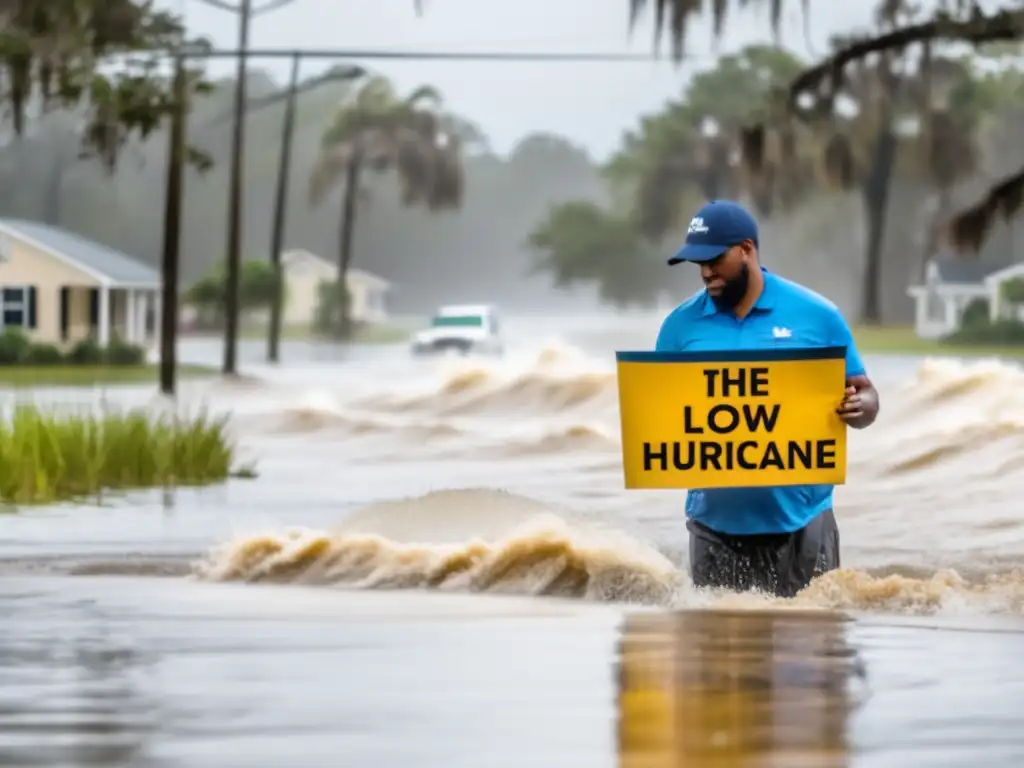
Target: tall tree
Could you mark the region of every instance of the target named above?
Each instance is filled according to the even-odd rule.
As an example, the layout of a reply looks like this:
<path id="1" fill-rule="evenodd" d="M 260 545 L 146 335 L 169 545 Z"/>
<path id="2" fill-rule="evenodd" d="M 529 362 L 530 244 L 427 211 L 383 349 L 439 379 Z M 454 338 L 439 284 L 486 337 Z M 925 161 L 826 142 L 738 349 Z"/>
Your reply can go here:
<path id="1" fill-rule="evenodd" d="M 182 21 L 173 14 L 156 10 L 151 0 L 78 0 L 69 3 L 50 0 L 0 0 L 0 66 L 4 87 L 4 99 L 10 112 L 13 134 L 22 136 L 30 119 L 59 108 L 72 109 L 85 121 L 81 134 L 83 152 L 96 156 L 112 172 L 122 150 L 132 139 L 146 139 L 176 107 L 169 76 L 159 68 L 170 50 L 183 46 L 204 47 L 206 41 L 187 41 Z M 207 89 L 198 72 L 188 73 L 191 91 Z M 208 159 L 194 148 L 189 159 L 201 165 Z"/>
<path id="2" fill-rule="evenodd" d="M 987 13 L 971 0 L 942 0 L 930 18 L 920 22 L 911 18 L 905 0 L 880 0 L 877 15 L 882 28 L 880 33 L 846 41 L 830 56 L 800 74 L 788 87 L 787 104 L 790 114 L 805 118 L 832 114 L 837 97 L 846 86 L 849 75 L 873 56 L 891 64 L 890 71 L 898 67 L 903 71 L 909 59 L 915 56 L 920 64 L 920 79 L 926 83 L 931 79 L 932 49 L 944 42 L 968 43 L 978 46 L 1017 43 L 1024 39 L 1024 10 L 1019 2 L 1007 0 L 998 10 Z M 1024 172 L 1023 168 L 996 183 L 977 204 L 953 217 L 946 229 L 953 244 L 960 250 L 977 252 L 998 216 L 1009 218 L 1024 208 Z M 933 114 L 930 101 L 926 108 L 924 136 L 932 146 L 929 151 L 933 158 L 956 156 L 956 149 L 943 153 L 938 146 L 956 128 L 949 115 Z M 658 6 L 680 8 L 690 4 L 685 0 L 651 0 Z M 886 144 L 892 144 L 879 133 L 877 156 L 884 158 Z M 672 26 L 672 37 L 683 39 L 686 25 L 681 29 Z M 759 141 L 764 137 L 763 129 L 748 133 Z M 843 163 L 842 151 L 836 150 L 833 157 Z M 772 0 L 773 8 L 781 5 L 781 0 Z M 941 191 L 948 181 L 939 181 Z M 649 4 L 640 0 L 640 6 Z"/>
<path id="3" fill-rule="evenodd" d="M 809 124 L 795 125 L 786 119 L 766 132 L 761 125 L 745 131 L 745 166 L 769 196 L 773 194 L 771 187 L 800 188 L 808 178 L 792 179 L 793 158 L 820 156 L 825 181 L 842 190 L 859 193 L 865 216 L 865 251 L 860 318 L 863 323 L 881 323 L 882 258 L 891 184 L 898 170 L 926 181 L 938 192 L 937 216 L 948 212 L 953 186 L 976 171 L 977 154 L 974 140 L 979 104 L 970 98 L 950 100 L 952 93 L 969 94 L 972 74 L 952 61 L 932 64 L 929 76 L 907 72 L 904 64 L 892 56 L 885 56 L 847 76 L 843 88 L 836 90 L 829 112 L 818 113 Z M 923 275 L 924 264 L 938 250 L 937 227 L 930 225 L 916 271 Z M 783 141 L 771 142 L 774 134 L 790 135 L 799 130 L 809 139 L 800 143 L 802 154 L 792 143 L 788 155 Z"/>
<path id="4" fill-rule="evenodd" d="M 546 218 L 532 231 L 528 242 L 535 255 L 532 271 L 550 274 L 556 287 L 563 288 L 581 284 L 596 285 L 601 299 L 619 307 L 650 305 L 657 297 L 663 282 L 663 261 L 653 247 L 642 238 L 628 218 L 612 214 L 593 202 L 574 201 L 552 206 Z"/>
<path id="5" fill-rule="evenodd" d="M 652 240 L 659 240 L 676 227 L 694 206 L 698 198 L 736 197 L 743 181 L 736 158 L 736 136 L 742 126 L 764 118 L 771 94 L 788 84 L 803 68 L 802 62 L 789 52 L 766 45 L 752 45 L 733 55 L 719 57 L 714 67 L 694 74 L 679 100 L 670 101 L 660 113 L 642 118 L 639 130 L 626 134 L 623 148 L 609 161 L 607 176 L 622 203 L 631 204 L 639 229 Z"/>
<path id="6" fill-rule="evenodd" d="M 882 52 L 890 63 L 897 53 L 905 54 L 915 44 L 923 43 L 926 51 L 921 59 L 928 60 L 930 43 L 945 40 L 975 44 L 1014 44 L 1024 40 L 1024 10 L 1016 0 L 1005 0 L 997 11 L 986 14 L 975 0 L 939 0 L 932 19 L 885 30 L 882 34 L 854 41 L 820 64 L 809 69 L 793 82 L 790 89 L 790 106 L 798 113 L 797 100 L 818 88 L 832 93 L 821 94 L 829 103 L 843 83 L 843 70 L 850 65 Z M 656 51 L 666 34 L 670 40 L 672 59 L 682 60 L 689 24 L 696 18 L 710 16 L 714 39 L 720 38 L 731 12 L 755 4 L 768 6 L 772 30 L 777 39 L 785 1 L 781 0 L 714 0 L 710 4 L 698 0 L 626 0 L 629 10 L 629 30 L 633 30 L 641 17 L 650 11 L 654 18 L 654 42 Z M 1024 210 L 1024 167 L 997 182 L 978 203 L 954 217 L 949 223 L 948 230 L 952 243 L 959 249 L 977 252 L 998 216 L 1008 219 Z M 894 155 L 892 132 L 882 130 L 877 137 L 873 163 L 880 168 Z M 908 7 L 904 0 L 880 0 L 876 16 L 881 23 L 892 22 Z M 799 0 L 806 36 L 809 23 L 809 0 Z M 949 132 L 954 126 L 937 118 L 933 136 Z M 413 0 L 417 13 L 423 12 L 427 0 Z M 932 233 L 925 248 L 926 253 L 938 245 Z M 883 176 L 875 172 L 873 182 L 880 190 Z M 948 203 L 948 195 L 940 194 L 939 210 Z M 884 221 L 872 224 L 878 230 Z M 868 316 L 874 311 L 865 306 Z"/>
<path id="7" fill-rule="evenodd" d="M 606 174 L 613 187 L 616 207 L 631 210 L 636 229 L 655 242 L 677 229 L 702 198 L 747 195 L 763 216 L 795 211 L 830 182 L 844 190 L 857 190 L 862 200 L 867 230 L 866 267 L 862 274 L 862 318 L 868 322 L 881 320 L 881 261 L 889 185 L 898 165 L 902 174 L 928 182 L 947 200 L 953 185 L 974 171 L 977 153 L 972 139 L 980 119 L 997 101 L 995 84 L 984 81 L 970 60 L 937 58 L 923 71 L 904 72 L 904 62 L 891 58 L 850 70 L 832 96 L 827 113 L 820 109 L 798 121 L 778 96 L 789 97 L 788 86 L 804 69 L 795 57 L 772 46 L 751 46 L 735 55 L 720 58 L 715 67 L 695 74 L 681 99 L 669 103 L 661 113 L 643 118 L 639 130 L 625 135 L 623 147 L 609 163 Z M 571 248 L 550 249 L 544 265 L 561 282 L 598 279 L 572 270 Z M 553 213 L 544 226 L 568 228 L 570 219 Z M 935 252 L 935 242 L 924 248 L 929 256 Z M 598 227 L 598 212 L 589 208 Z"/>
<path id="8" fill-rule="evenodd" d="M 796 131 L 813 130 L 819 138 L 827 178 L 842 189 L 860 191 L 867 227 L 862 292 L 861 321 L 867 323 L 881 322 L 882 258 L 890 187 L 898 163 L 906 156 L 916 157 L 916 173 L 930 181 L 938 191 L 938 214 L 948 212 L 952 186 L 975 171 L 976 155 L 973 136 L 982 104 L 973 85 L 972 74 L 961 62 L 934 56 L 930 39 L 913 56 L 898 47 L 878 47 L 873 61 L 865 55 L 849 55 L 865 42 L 849 39 L 836 41 L 837 52 L 831 59 L 796 76 L 767 120 L 742 131 L 744 163 L 751 176 L 765 185 L 784 184 L 797 153 L 794 141 L 775 140 L 773 153 L 770 138 L 789 137 Z M 899 35 L 917 11 L 901 0 L 885 0 L 878 6 L 878 22 L 884 35 Z M 919 275 L 938 248 L 937 226 L 930 227 L 917 269 Z M 907 136 L 908 118 L 916 127 Z M 799 142 L 802 147 L 814 147 L 816 142 Z"/>
<path id="9" fill-rule="evenodd" d="M 760 117 L 770 94 L 790 81 L 804 66 L 792 54 L 767 45 L 755 45 L 719 59 L 714 67 L 695 74 L 679 99 L 669 102 L 661 112 L 642 118 L 639 129 L 625 134 L 622 147 L 605 167 L 613 208 L 626 214 L 613 213 L 593 202 L 575 201 L 554 205 L 532 233 L 529 242 L 535 256 L 533 270 L 551 275 L 556 286 L 595 284 L 602 299 L 617 305 L 649 304 L 656 300 L 663 284 L 663 259 L 659 256 L 661 239 L 684 223 L 701 199 L 737 195 L 741 181 L 734 137 L 741 126 Z"/>
<path id="10" fill-rule="evenodd" d="M 310 200 L 315 206 L 324 201 L 328 192 L 339 184 L 343 185 L 338 258 L 338 304 L 337 335 L 342 339 L 350 337 L 351 328 L 346 278 L 352 260 L 353 238 L 359 195 L 366 170 L 380 173 L 395 171 L 400 184 L 402 201 L 405 206 L 422 206 L 431 212 L 458 208 L 463 200 L 462 139 L 452 128 L 453 124 L 440 110 L 440 95 L 432 88 L 422 87 L 403 98 L 398 95 L 390 81 L 380 76 L 367 79 L 350 99 L 343 104 L 322 136 L 320 155 L 310 178 Z"/>

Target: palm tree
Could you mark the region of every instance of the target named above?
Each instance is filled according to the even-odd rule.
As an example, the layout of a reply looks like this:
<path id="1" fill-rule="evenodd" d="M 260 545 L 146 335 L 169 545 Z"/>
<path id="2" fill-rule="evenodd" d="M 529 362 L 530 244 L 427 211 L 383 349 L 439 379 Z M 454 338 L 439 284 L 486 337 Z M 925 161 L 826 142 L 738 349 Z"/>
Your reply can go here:
<path id="1" fill-rule="evenodd" d="M 353 235 L 361 187 L 366 171 L 381 173 L 393 171 L 397 174 L 404 206 L 425 206 L 431 212 L 460 207 L 463 198 L 464 182 L 461 158 L 463 142 L 455 127 L 456 122 L 440 111 L 440 97 L 434 89 L 423 86 L 401 99 L 388 79 L 378 76 L 367 79 L 338 110 L 322 137 L 320 153 L 310 178 L 310 201 L 315 206 L 323 202 L 334 187 L 343 184 L 338 257 L 338 307 L 335 330 L 339 338 L 349 338 L 351 327 L 346 278 L 352 259 Z"/>

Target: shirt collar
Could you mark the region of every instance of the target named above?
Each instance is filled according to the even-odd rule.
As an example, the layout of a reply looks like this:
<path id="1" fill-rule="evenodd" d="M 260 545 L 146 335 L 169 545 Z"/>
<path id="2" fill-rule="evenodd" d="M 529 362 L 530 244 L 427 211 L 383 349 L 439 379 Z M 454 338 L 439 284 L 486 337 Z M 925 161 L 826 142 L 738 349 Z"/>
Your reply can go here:
<path id="1" fill-rule="evenodd" d="M 762 266 L 760 268 L 764 278 L 764 284 L 762 292 L 751 309 L 751 312 L 768 312 L 774 309 L 776 296 L 776 277 Z M 703 316 L 707 317 L 718 313 L 719 311 L 717 307 L 705 289 L 704 296 Z"/>

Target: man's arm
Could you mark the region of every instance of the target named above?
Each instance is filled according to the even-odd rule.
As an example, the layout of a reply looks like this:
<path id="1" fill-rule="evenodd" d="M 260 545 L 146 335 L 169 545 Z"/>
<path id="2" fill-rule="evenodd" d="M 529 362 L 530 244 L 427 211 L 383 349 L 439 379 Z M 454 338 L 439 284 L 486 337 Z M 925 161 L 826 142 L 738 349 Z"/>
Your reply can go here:
<path id="1" fill-rule="evenodd" d="M 846 383 L 847 387 L 844 399 L 837 411 L 845 423 L 854 428 L 861 429 L 871 425 L 876 419 L 879 407 L 879 401 L 877 392 L 870 380 L 865 374 L 846 377 Z"/>
<path id="2" fill-rule="evenodd" d="M 867 375 L 865 367 L 857 349 L 850 328 L 837 308 L 834 317 L 834 344 L 846 347 L 846 391 L 837 412 L 845 423 L 857 429 L 869 427 L 875 420 L 879 409 L 879 399 L 877 391 Z"/>

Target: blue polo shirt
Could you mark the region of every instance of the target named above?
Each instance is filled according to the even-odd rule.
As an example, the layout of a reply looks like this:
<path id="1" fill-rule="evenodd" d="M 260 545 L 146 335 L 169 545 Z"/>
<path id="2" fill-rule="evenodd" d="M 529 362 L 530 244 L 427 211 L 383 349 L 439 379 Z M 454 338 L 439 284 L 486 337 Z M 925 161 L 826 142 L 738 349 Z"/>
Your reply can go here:
<path id="1" fill-rule="evenodd" d="M 750 312 L 741 320 L 730 312 L 720 312 L 705 290 L 679 305 L 664 321 L 656 342 L 656 351 L 715 351 L 846 346 L 846 377 L 863 375 L 865 370 L 846 321 L 833 303 L 811 290 L 769 272 L 762 267 L 765 281 L 764 290 Z M 738 535 L 789 533 L 801 529 L 822 512 L 832 508 L 833 485 L 804 485 L 800 486 L 710 489 L 689 489 L 686 501 L 686 516 L 720 533 Z M 837 407 L 843 395 L 837 391 Z M 780 334 L 776 329 L 789 331 L 788 335 Z"/>

